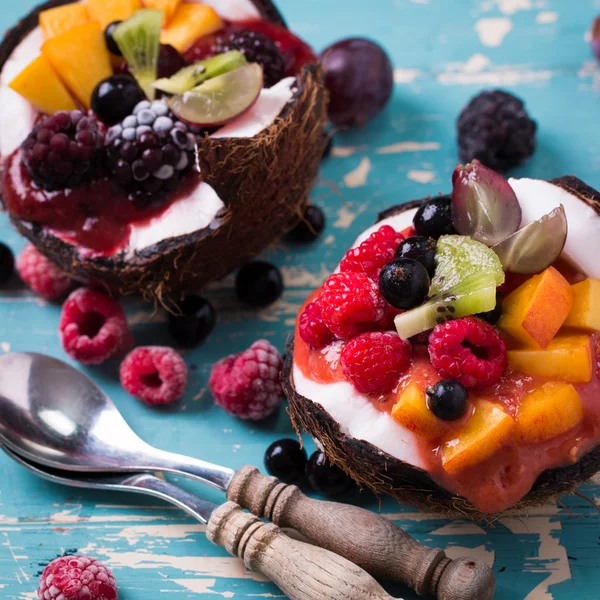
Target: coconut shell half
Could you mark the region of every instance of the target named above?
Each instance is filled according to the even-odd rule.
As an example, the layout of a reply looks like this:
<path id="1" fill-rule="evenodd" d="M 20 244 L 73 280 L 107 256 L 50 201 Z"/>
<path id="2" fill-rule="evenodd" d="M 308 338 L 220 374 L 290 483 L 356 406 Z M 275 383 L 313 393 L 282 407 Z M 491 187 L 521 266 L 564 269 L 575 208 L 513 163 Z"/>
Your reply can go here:
<path id="1" fill-rule="evenodd" d="M 296 391 L 293 375 L 294 355 L 294 341 L 288 345 L 282 376 L 284 390 L 289 401 L 289 414 L 299 436 L 304 430 L 320 444 L 331 461 L 351 476 L 359 485 L 370 489 L 377 494 L 388 494 L 402 503 L 407 503 L 420 508 L 450 516 L 459 514 L 476 520 L 491 521 L 502 515 L 481 513 L 464 497 L 454 495 L 437 484 L 427 472 L 395 458 L 370 443 L 350 436 L 343 432 L 338 423 L 319 403 L 319 398 L 307 398 Z M 597 446 L 577 463 L 544 471 L 537 479 L 530 492 L 509 510 L 523 511 L 549 501 L 564 493 L 571 493 L 580 484 L 589 479 L 600 470 L 600 446 Z M 600 215 L 600 193 L 574 177 L 566 176 L 549 182 L 566 190 L 590 206 Z M 379 215 L 380 220 L 417 207 L 430 198 L 426 198 L 390 208 Z"/>
<path id="2" fill-rule="evenodd" d="M 208 227 L 182 236 L 166 238 L 126 259 L 123 255 L 88 257 L 80 249 L 61 240 L 44 227 L 18 218 L 11 218 L 14 226 L 51 260 L 79 281 L 92 281 L 121 294 L 139 293 L 160 299 L 170 294 L 201 288 L 208 283 L 223 277 L 258 254 L 297 223 L 302 215 L 326 145 L 324 132 L 327 116 L 327 98 L 321 66 L 307 65 L 297 77 L 292 99 L 272 125 L 253 138 L 211 138 L 207 136 L 198 141 L 198 158 L 203 180 L 213 188 L 224 203 L 225 208 Z M 7 33 L 0 47 L 0 69 L 23 38 L 38 25 L 38 15 L 41 10 L 67 3 L 63 0 L 54 0 L 37 8 Z M 263 17 L 281 25 L 286 25 L 271 0 L 252 0 Z"/>

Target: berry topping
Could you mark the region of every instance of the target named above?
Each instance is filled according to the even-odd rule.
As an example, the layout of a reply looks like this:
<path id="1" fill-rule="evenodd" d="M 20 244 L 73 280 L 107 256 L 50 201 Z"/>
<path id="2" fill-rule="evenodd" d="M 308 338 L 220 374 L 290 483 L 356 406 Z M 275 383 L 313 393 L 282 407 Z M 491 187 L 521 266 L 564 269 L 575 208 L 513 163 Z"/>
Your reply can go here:
<path id="1" fill-rule="evenodd" d="M 63 271 L 38 251 L 32 244 L 28 244 L 21 253 L 17 260 L 17 270 L 21 279 L 27 286 L 44 299 L 51 301 L 60 299 L 67 295 L 74 286 L 73 282 L 64 271 Z"/>
<path id="2" fill-rule="evenodd" d="M 389 225 L 384 225 L 374 232 L 363 242 L 359 246 L 348 251 L 340 264 L 340 270 L 365 273 L 373 280 L 377 282 L 381 270 L 389 261 L 393 260 L 397 249 L 399 245 L 404 239 L 402 235 L 398 233 Z"/>
<path id="3" fill-rule="evenodd" d="M 452 222 L 451 196 L 449 195 L 431 198 L 420 207 L 415 216 L 413 222 L 417 235 L 437 239 L 442 236 L 455 233 Z"/>
<path id="4" fill-rule="evenodd" d="M 185 347 L 193 347 L 202 344 L 208 337 L 216 325 L 216 313 L 214 307 L 209 301 L 202 297 L 194 295 L 188 295 L 184 299 L 178 306 L 177 312 L 169 314 L 169 331 L 177 343 Z"/>
<path id="5" fill-rule="evenodd" d="M 283 292 L 284 287 L 283 278 L 278 268 L 270 263 L 262 261 L 255 261 L 246 265 L 240 269 L 236 277 L 236 292 L 240 300 L 252 306 L 259 307 L 267 306 L 279 299 Z"/>
<path id="6" fill-rule="evenodd" d="M 169 78 L 188 65 L 183 57 L 176 48 L 168 44 L 161 44 L 159 51 L 157 77 L 160 78 Z"/>
<path id="7" fill-rule="evenodd" d="M 426 269 L 421 263 L 409 258 L 400 258 L 386 264 L 380 274 L 379 288 L 383 296 L 392 307 L 406 310 L 416 307 L 423 303 L 428 293 L 430 285 L 430 278 Z"/>
<path id="8" fill-rule="evenodd" d="M 426 269 L 431 278 L 433 277 L 436 265 L 435 259 L 436 253 L 436 239 L 420 236 L 410 236 L 403 241 L 399 246 L 396 253 L 396 258 L 404 258 L 416 260 L 422 264 Z"/>
<path id="9" fill-rule="evenodd" d="M 350 339 L 373 327 L 387 315 L 387 304 L 379 292 L 378 286 L 364 273 L 348 272 L 342 272 L 333 275 L 328 278 L 324 285 L 319 298 L 319 303 L 322 309 L 323 322 L 333 334 L 342 339 Z"/>
<path id="10" fill-rule="evenodd" d="M 145 99 L 145 95 L 137 83 L 133 78 L 126 75 L 114 75 L 100 82 L 96 87 L 92 95 L 92 109 L 99 119 L 108 125 L 114 125 L 122 120 L 132 112 L 136 105 Z"/>
<path id="11" fill-rule="evenodd" d="M 396 386 L 401 376 L 410 366 L 411 345 L 401 339 L 396 332 L 369 332 L 361 335 L 353 339 L 345 345 L 341 355 L 341 363 L 344 375 L 361 393 L 377 396 L 391 392 Z"/>
<path id="12" fill-rule="evenodd" d="M 102 363 L 111 358 L 128 350 L 132 344 L 132 340 L 124 311 L 118 302 L 109 296 L 99 291 L 86 288 L 80 288 L 72 293 L 63 305 L 59 326 L 59 333 L 64 350 L 72 359 L 84 364 L 94 365 Z"/>
<path id="13" fill-rule="evenodd" d="M 122 123 L 111 128 L 107 135 L 107 164 L 118 184 L 132 195 L 136 202 L 143 206 L 152 201 L 156 201 L 158 196 L 175 188 L 182 174 L 192 166 L 195 137 L 185 124 L 175 120 L 165 101 L 159 100 L 153 102 L 143 101 L 136 105 L 132 114 L 126 117 Z"/>
<path id="14" fill-rule="evenodd" d="M 112 571 L 99 562 L 95 558 L 84 556 L 62 556 L 49 563 L 42 572 L 38 590 L 38 599 L 43 600 L 117 600 L 118 594 L 116 581 Z"/>
<path id="15" fill-rule="evenodd" d="M 306 452 L 298 441 L 294 439 L 282 439 L 272 443 L 266 451 L 264 461 L 267 472 L 281 481 L 288 484 L 295 483 L 304 476 L 307 460 L 307 456 Z"/>
<path id="16" fill-rule="evenodd" d="M 436 326 L 429 339 L 429 353 L 432 365 L 442 377 L 456 379 L 467 388 L 483 388 L 497 383 L 501 377 L 507 364 L 507 353 L 505 344 L 493 326 L 475 317 L 466 317 Z"/>
<path id="17" fill-rule="evenodd" d="M 468 391 L 460 382 L 455 379 L 443 379 L 431 387 L 426 390 L 427 400 L 427 405 L 433 414 L 440 419 L 448 421 L 453 421 L 458 419 L 465 415 L 468 407 Z"/>
<path id="18" fill-rule="evenodd" d="M 524 104 L 519 98 L 501 90 L 484 92 L 473 98 L 460 114 L 457 126 L 461 161 L 467 163 L 476 158 L 491 169 L 506 170 L 519 165 L 526 161 L 534 152 L 536 145 L 536 123 L 530 118 L 525 109 Z"/>
<path id="19" fill-rule="evenodd" d="M 14 271 L 15 261 L 14 256 L 10 248 L 3 243 L 0 242 L 0 284 L 6 283 L 12 276 Z"/>
<path id="20" fill-rule="evenodd" d="M 316 451 L 310 457 L 306 467 L 306 475 L 309 483 L 315 492 L 332 496 L 340 494 L 348 490 L 353 485 L 353 481 L 338 467 L 329 463 L 324 453 L 320 451 Z"/>
<path id="21" fill-rule="evenodd" d="M 188 375 L 187 366 L 179 354 L 170 347 L 138 347 L 129 354 L 122 363 L 120 369 L 120 378 L 121 384 L 129 394 L 152 406 L 173 404 L 182 397 L 187 386 Z"/>
<path id="22" fill-rule="evenodd" d="M 263 67 L 264 73 L 264 85 L 268 88 L 273 86 L 283 78 L 285 73 L 285 60 L 276 44 L 268 37 L 264 34 L 255 31 L 247 30 L 240 30 L 232 32 L 227 38 L 219 38 L 216 43 L 215 52 L 219 54 L 233 50 L 237 50 L 241 52 L 249 63 L 258 63 Z"/>
<path id="23" fill-rule="evenodd" d="M 304 212 L 302 219 L 294 229 L 288 234 L 287 238 L 291 241 L 298 243 L 308 243 L 313 242 L 320 237 L 325 227 L 326 221 L 325 215 L 321 209 L 314 205 L 308 205 Z"/>
<path id="24" fill-rule="evenodd" d="M 280 406 L 283 394 L 280 378 L 280 374 L 283 364 L 281 356 L 277 349 L 266 340 L 258 340 L 249 349 L 239 354 L 230 356 L 215 364 L 212 370 L 209 381 L 209 387 L 218 405 L 232 415 L 245 420 L 261 420 L 273 414 Z"/>
<path id="25" fill-rule="evenodd" d="M 105 42 L 108 49 L 110 53 L 116 56 L 122 56 L 122 53 L 113 36 L 115 30 L 117 26 L 121 24 L 122 21 L 118 20 L 112 22 L 106 27 L 104 32 Z"/>
<path id="26" fill-rule="evenodd" d="M 314 348 L 321 348 L 329 344 L 334 341 L 335 337 L 323 321 L 322 308 L 319 302 L 315 301 L 307 305 L 300 317 L 299 322 L 299 333 L 302 339 L 310 346 Z"/>
<path id="27" fill-rule="evenodd" d="M 76 187 L 95 176 L 99 157 L 101 157 L 104 137 L 98 123 L 92 118 L 77 110 L 72 112 L 61 111 L 52 116 L 44 118 L 31 132 L 21 146 L 22 160 L 35 184 L 44 189 L 50 191 Z"/>

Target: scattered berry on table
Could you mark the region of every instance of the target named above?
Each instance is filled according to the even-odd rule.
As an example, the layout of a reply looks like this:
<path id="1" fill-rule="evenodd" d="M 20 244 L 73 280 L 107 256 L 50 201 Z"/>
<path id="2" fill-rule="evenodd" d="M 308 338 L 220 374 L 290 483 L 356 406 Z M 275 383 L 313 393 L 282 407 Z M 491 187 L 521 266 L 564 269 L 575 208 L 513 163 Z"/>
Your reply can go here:
<path id="1" fill-rule="evenodd" d="M 258 340 L 249 349 L 241 353 L 227 357 L 213 366 L 209 381 L 209 388 L 218 405 L 232 415 L 245 420 L 262 420 L 277 411 L 282 401 L 283 393 L 280 378 L 280 374 L 283 363 L 281 355 L 275 347 L 266 340 Z"/>
<path id="2" fill-rule="evenodd" d="M 14 271 L 15 263 L 14 255 L 10 248 L 5 244 L 0 242 L 0 284 L 6 283 L 12 276 Z"/>
<path id="3" fill-rule="evenodd" d="M 529 117 L 522 100 L 502 90 L 484 91 L 472 99 L 459 116 L 457 127 L 460 159 L 465 164 L 477 159 L 489 168 L 502 171 L 518 166 L 527 160 L 535 152 L 537 124 Z"/>
<path id="4" fill-rule="evenodd" d="M 485 312 L 481 313 L 475 315 L 476 317 L 485 321 L 492 325 L 496 325 L 502 315 L 502 296 L 499 294 L 497 294 L 496 299 L 496 304 L 495 308 L 490 311 Z"/>
<path id="5" fill-rule="evenodd" d="M 411 345 L 407 342 L 402 340 L 396 332 L 369 332 L 356 337 L 348 342 L 342 351 L 340 359 L 344 375 L 360 393 L 377 396 L 391 392 L 410 365 Z"/>
<path id="6" fill-rule="evenodd" d="M 347 491 L 352 487 L 353 482 L 349 476 L 338 467 L 330 463 L 323 452 L 317 451 L 311 455 L 306 466 L 306 475 L 309 483 L 314 491 L 321 494 L 334 496 Z"/>
<path id="7" fill-rule="evenodd" d="M 415 260 L 423 264 L 430 276 L 433 277 L 436 265 L 435 261 L 436 249 L 436 240 L 432 238 L 415 235 L 407 238 L 399 244 L 396 254 L 396 258 L 406 258 Z"/>
<path id="8" fill-rule="evenodd" d="M 128 116 L 139 103 L 145 99 L 145 95 L 137 82 L 133 77 L 126 75 L 114 75 L 99 82 L 93 92 L 91 101 L 92 109 L 99 119 L 108 125 L 114 125 L 118 123 Z"/>
<path id="9" fill-rule="evenodd" d="M 116 581 L 112 571 L 94 558 L 86 556 L 63 556 L 52 561 L 44 569 L 39 581 L 38 596 L 39 600 L 117 600 L 118 594 Z"/>
<path id="10" fill-rule="evenodd" d="M 212 304 L 203 297 L 195 295 L 187 295 L 179 305 L 177 312 L 169 314 L 168 321 L 168 325 L 169 331 L 178 344 L 185 347 L 192 347 L 200 345 L 206 340 L 213 330 L 216 324 L 216 313 Z"/>
<path id="11" fill-rule="evenodd" d="M 285 60 L 275 42 L 262 33 L 249 30 L 241 30 L 232 32 L 228 37 L 217 39 L 215 50 L 217 54 L 224 53 L 233 50 L 237 50 L 241 52 L 249 63 L 257 63 L 263 66 L 264 72 L 264 87 L 268 88 L 273 86 L 284 77 L 286 65 Z"/>
<path id="12" fill-rule="evenodd" d="M 76 187 L 96 176 L 103 148 L 104 134 L 101 126 L 94 118 L 77 110 L 69 112 L 62 111 L 43 119 L 32 131 L 21 145 L 22 161 L 35 184 L 44 189 L 50 191 Z"/>
<path id="13" fill-rule="evenodd" d="M 443 235 L 450 235 L 455 233 L 452 222 L 452 212 L 451 210 L 452 200 L 450 195 L 445 195 L 432 198 L 426 202 L 420 207 L 415 216 L 413 222 L 417 235 L 437 239 Z"/>
<path id="14" fill-rule="evenodd" d="M 314 205 L 308 205 L 304 212 L 302 219 L 294 229 L 288 233 L 287 238 L 291 241 L 298 243 L 308 243 L 313 242 L 319 238 L 325 228 L 326 220 L 324 213 L 320 208 Z"/>
<path id="15" fill-rule="evenodd" d="M 278 268 L 272 264 L 264 261 L 254 261 L 246 265 L 239 270 L 236 277 L 236 291 L 238 298 L 247 304 L 256 307 L 264 307 L 270 305 L 280 298 L 283 292 L 284 288 L 283 278 Z"/>
<path id="16" fill-rule="evenodd" d="M 137 348 L 127 355 L 120 368 L 120 380 L 122 385 L 128 393 L 151 406 L 166 405 L 172 404 L 182 397 L 187 387 L 188 375 L 187 367 L 182 357 L 173 348 L 154 346 Z"/>
<path id="17" fill-rule="evenodd" d="M 67 295 L 74 288 L 74 282 L 68 275 L 37 250 L 32 244 L 27 244 L 19 256 L 16 264 L 18 273 L 21 279 L 27 286 L 44 299 L 51 301 L 59 300 Z"/>
<path id="18" fill-rule="evenodd" d="M 124 312 L 120 304 L 114 299 L 102 292 L 86 288 L 80 288 L 72 293 L 65 302 L 62 309 L 59 326 L 59 331 L 62 344 L 65 351 L 72 359 L 83 364 L 100 364 L 126 351 L 133 345 L 131 335 Z"/>
<path id="19" fill-rule="evenodd" d="M 350 339 L 369 329 L 373 329 L 387 314 L 387 304 L 381 295 L 377 284 L 364 273 L 354 272 L 341 272 L 331 275 L 324 284 L 319 299 L 324 323 L 331 332 L 340 339 Z"/>
<path id="20" fill-rule="evenodd" d="M 474 317 L 468 317 L 447 322 L 435 327 L 429 339 L 429 353 L 432 365 L 443 378 L 454 378 L 467 388 L 483 388 L 497 383 L 501 377 L 507 364 L 507 353 L 505 343 L 492 325 Z"/>
<path id="21" fill-rule="evenodd" d="M 272 476 L 276 477 L 283 482 L 289 484 L 294 483 L 301 479 L 304 475 L 308 458 L 306 452 L 301 445 L 296 439 L 282 439 L 272 443 L 266 451 L 264 461 L 268 473 Z"/>
<path id="22" fill-rule="evenodd" d="M 435 416 L 443 420 L 449 421 L 453 421 L 458 419 L 465 415 L 468 407 L 468 401 L 469 395 L 467 389 L 460 382 L 455 379 L 443 379 L 431 387 L 426 390 L 427 400 L 427 406 Z"/>
<path id="23" fill-rule="evenodd" d="M 306 305 L 299 319 L 299 333 L 302 339 L 310 346 L 314 348 L 321 348 L 329 344 L 334 341 L 335 337 L 323 321 L 322 308 L 319 302 L 315 301 Z"/>
<path id="24" fill-rule="evenodd" d="M 122 21 L 118 20 L 114 21 L 107 25 L 104 32 L 105 42 L 108 49 L 110 53 L 116 56 L 122 56 L 122 53 L 113 36 L 113 34 L 118 25 L 120 25 Z"/>
<path id="25" fill-rule="evenodd" d="M 400 258 L 387 263 L 381 271 L 379 285 L 381 293 L 388 303 L 395 308 L 406 310 L 414 308 L 422 304 L 427 296 L 430 286 L 430 278 L 425 266 L 421 263 L 409 258 Z"/>
<path id="26" fill-rule="evenodd" d="M 340 263 L 340 269 L 343 273 L 348 271 L 353 272 L 366 273 L 373 281 L 378 281 L 380 271 L 389 261 L 393 260 L 399 245 L 404 239 L 402 235 L 394 230 L 390 225 L 384 225 L 374 232 L 363 242 L 358 247 L 350 249 Z"/>

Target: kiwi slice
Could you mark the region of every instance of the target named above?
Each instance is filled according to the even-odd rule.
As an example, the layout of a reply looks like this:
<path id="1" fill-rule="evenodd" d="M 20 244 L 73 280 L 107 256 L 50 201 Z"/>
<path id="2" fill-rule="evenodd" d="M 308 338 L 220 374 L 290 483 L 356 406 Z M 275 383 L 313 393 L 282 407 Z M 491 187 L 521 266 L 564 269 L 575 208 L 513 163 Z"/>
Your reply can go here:
<path id="1" fill-rule="evenodd" d="M 242 53 L 236 50 L 233 50 L 199 62 L 182 69 L 169 78 L 162 78 L 153 83 L 154 88 L 173 95 L 185 93 L 209 79 L 222 75 L 245 65 L 247 61 Z"/>
<path id="2" fill-rule="evenodd" d="M 159 10 L 149 9 L 139 9 L 131 17 L 117 26 L 113 33 L 113 37 L 128 64 L 130 70 L 149 100 L 153 100 L 155 96 L 155 90 L 152 84 L 157 80 L 158 62 L 160 47 L 160 35 L 165 13 Z"/>

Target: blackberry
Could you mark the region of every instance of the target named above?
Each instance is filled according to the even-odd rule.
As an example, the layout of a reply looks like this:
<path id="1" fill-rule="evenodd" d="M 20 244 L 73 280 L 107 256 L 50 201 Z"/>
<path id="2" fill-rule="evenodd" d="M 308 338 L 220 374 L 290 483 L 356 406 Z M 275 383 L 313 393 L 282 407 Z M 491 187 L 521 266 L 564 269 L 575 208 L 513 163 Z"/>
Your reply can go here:
<path id="1" fill-rule="evenodd" d="M 217 38 L 215 49 L 215 53 L 218 54 L 234 50 L 240 51 L 249 63 L 258 63 L 263 66 L 264 72 L 264 87 L 268 88 L 273 86 L 284 77 L 286 66 L 284 58 L 276 44 L 268 37 L 261 33 L 249 30 L 240 30 L 232 33 L 226 38 Z"/>
<path id="2" fill-rule="evenodd" d="M 134 108 L 133 113 L 125 118 L 122 123 L 109 129 L 107 136 L 106 163 L 117 184 L 129 194 L 139 207 L 143 207 L 155 201 L 176 188 L 182 174 L 190 168 L 193 162 L 193 151 L 195 147 L 195 137 L 184 123 L 176 120 L 165 101 L 159 100 L 152 102 L 142 101 Z"/>
<path id="3" fill-rule="evenodd" d="M 102 128 L 96 120 L 80 111 L 76 110 L 70 112 L 62 111 L 44 119 L 35 127 L 21 146 L 22 160 L 35 184 L 44 190 L 53 191 L 76 187 L 96 176 L 102 153 L 104 134 Z"/>
<path id="4" fill-rule="evenodd" d="M 458 129 L 458 140 L 461 162 L 468 163 L 476 158 L 489 168 L 502 171 L 523 164 L 533 153 L 536 146 L 536 122 L 531 119 L 527 113 L 521 99 L 501 90 L 485 91 L 473 98 L 460 114 L 457 125 Z"/>

